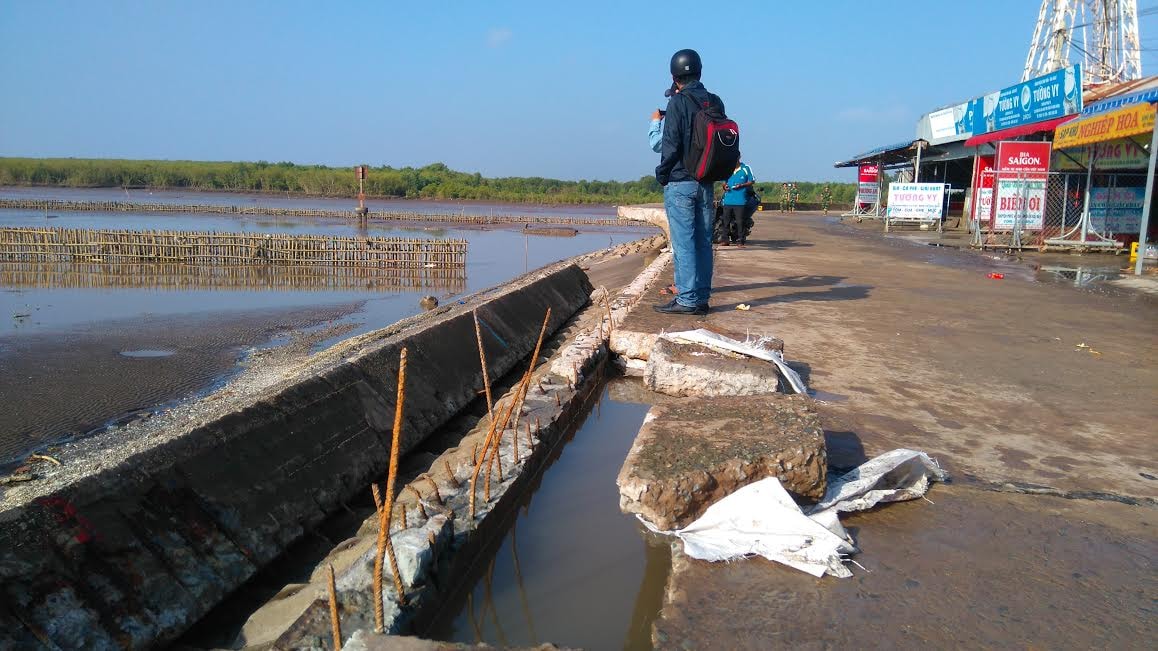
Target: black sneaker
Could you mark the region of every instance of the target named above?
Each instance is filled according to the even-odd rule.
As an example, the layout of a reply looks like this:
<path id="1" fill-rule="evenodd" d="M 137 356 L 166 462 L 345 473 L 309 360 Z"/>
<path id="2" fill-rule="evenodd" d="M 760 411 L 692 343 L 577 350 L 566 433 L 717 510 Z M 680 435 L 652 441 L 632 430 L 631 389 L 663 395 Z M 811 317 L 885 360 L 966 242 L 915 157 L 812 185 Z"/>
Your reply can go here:
<path id="1" fill-rule="evenodd" d="M 656 312 L 668 314 L 693 315 L 705 315 L 709 312 L 709 307 L 706 303 L 692 307 L 686 306 L 674 301 L 670 303 L 665 305 L 659 305 L 652 307 Z"/>

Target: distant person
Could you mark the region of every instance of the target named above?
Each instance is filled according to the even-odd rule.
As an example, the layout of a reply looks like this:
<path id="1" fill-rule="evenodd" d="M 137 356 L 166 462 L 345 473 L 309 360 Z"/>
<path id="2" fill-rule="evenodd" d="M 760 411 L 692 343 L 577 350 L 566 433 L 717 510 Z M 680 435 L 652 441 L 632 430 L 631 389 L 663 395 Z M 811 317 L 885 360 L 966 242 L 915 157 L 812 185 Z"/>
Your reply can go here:
<path id="1" fill-rule="evenodd" d="M 734 242 L 739 247 L 744 247 L 746 243 L 746 236 L 745 219 L 749 202 L 749 189 L 755 184 L 750 168 L 741 161 L 736 167 L 732 175 L 724 184 L 725 193 L 723 199 L 723 246 L 729 246 Z M 732 230 L 733 226 L 736 230 L 734 235 Z"/>
<path id="2" fill-rule="evenodd" d="M 824 215 L 828 214 L 830 206 L 832 194 L 832 191 L 829 183 L 825 183 L 821 192 L 821 198 L 822 208 Z"/>
<path id="3" fill-rule="evenodd" d="M 780 212 L 783 214 L 787 212 L 788 208 L 790 192 L 789 184 L 786 182 L 782 184 L 780 200 Z"/>
<path id="4" fill-rule="evenodd" d="M 789 187 L 789 196 L 788 200 L 789 208 L 789 212 L 792 213 L 796 212 L 797 203 L 799 198 L 799 190 L 796 183 L 791 183 Z"/>
<path id="5" fill-rule="evenodd" d="M 664 188 L 664 201 L 670 229 L 675 271 L 675 283 L 678 293 L 671 302 L 655 306 L 656 311 L 672 314 L 704 315 L 708 313 L 713 269 L 712 232 L 713 218 L 713 183 L 700 183 L 683 164 L 684 156 L 692 150 L 693 120 L 700 111 L 712 109 L 723 115 L 724 105 L 719 97 L 707 91 L 701 82 L 702 62 L 695 50 L 685 49 L 675 52 L 670 61 L 670 72 L 679 92 L 671 97 L 665 112 L 660 162 L 656 169 L 656 179 Z"/>

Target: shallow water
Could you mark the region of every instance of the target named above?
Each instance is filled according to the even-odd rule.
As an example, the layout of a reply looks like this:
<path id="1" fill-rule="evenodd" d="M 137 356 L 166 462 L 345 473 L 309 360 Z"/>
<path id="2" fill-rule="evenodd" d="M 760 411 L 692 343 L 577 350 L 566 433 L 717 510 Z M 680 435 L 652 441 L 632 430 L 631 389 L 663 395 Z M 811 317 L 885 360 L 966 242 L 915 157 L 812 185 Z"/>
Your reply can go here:
<path id="1" fill-rule="evenodd" d="M 606 386 L 599 400 L 551 466 L 546 469 L 518 511 L 516 518 L 494 555 L 477 561 L 481 574 L 460 601 L 447 608 L 456 613 L 430 634 L 437 639 L 468 643 L 483 642 L 498 646 L 529 646 L 549 642 L 562 646 L 590 649 L 650 649 L 651 623 L 658 611 L 671 557 L 667 542 L 653 539 L 634 518 L 619 511 L 616 477 L 649 406 L 612 400 Z"/>
<path id="2" fill-rule="evenodd" d="M 264 344 L 297 328 L 330 325 L 340 332 L 315 346 L 323 349 L 343 338 L 381 328 L 421 312 L 419 298 L 431 294 L 444 304 L 462 295 L 502 284 L 525 272 L 566 258 L 648 236 L 654 230 L 613 226 L 583 229 L 572 238 L 526 235 L 518 228 L 451 227 L 372 222 L 364 226 L 338 219 L 178 214 L 63 212 L 51 219 L 32 210 L 0 210 L 0 226 L 193 230 L 419 238 L 458 238 L 470 241 L 465 270 L 370 271 L 323 268 L 210 268 L 182 265 L 0 264 L 0 401 L 9 408 L 0 417 L 0 465 L 38 445 L 77 435 L 109 420 L 174 399 L 190 397 L 229 373 L 246 349 Z M 129 200 L 242 205 L 251 200 L 289 207 L 334 207 L 342 200 L 285 198 L 211 193 L 130 193 Z M 118 191 L 0 187 L 0 197 L 119 200 Z M 170 377 L 165 391 L 145 389 L 149 384 L 123 382 L 111 374 L 110 358 L 136 361 L 135 374 Z M 472 212 L 510 212 L 515 206 L 410 202 L 405 206 L 391 202 L 391 208 Z M 613 208 L 530 206 L 523 214 L 600 214 Z M 98 386 L 59 387 L 47 380 L 64 372 Z M 184 352 L 167 356 L 122 355 L 121 351 L 180 350 Z M 88 395 L 85 404 L 70 399 L 63 409 L 56 406 L 67 395 Z M 131 395 L 106 396 L 107 392 L 127 392 Z M 62 417 L 71 408 L 76 417 Z M 68 367 L 51 368 L 53 361 Z"/>

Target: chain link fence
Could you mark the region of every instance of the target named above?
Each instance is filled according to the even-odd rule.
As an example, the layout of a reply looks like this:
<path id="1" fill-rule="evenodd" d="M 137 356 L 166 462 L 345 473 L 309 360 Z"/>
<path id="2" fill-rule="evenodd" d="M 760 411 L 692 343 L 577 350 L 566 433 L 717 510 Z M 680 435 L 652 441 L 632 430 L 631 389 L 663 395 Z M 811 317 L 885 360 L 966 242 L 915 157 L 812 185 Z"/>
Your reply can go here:
<path id="1" fill-rule="evenodd" d="M 978 218 L 974 225 L 973 246 L 984 248 L 1109 248 L 1121 246 L 1123 241 L 1138 230 L 1145 185 L 1145 174 L 1053 172 L 1044 175 L 990 171 L 983 174 L 981 189 L 977 190 Z"/>

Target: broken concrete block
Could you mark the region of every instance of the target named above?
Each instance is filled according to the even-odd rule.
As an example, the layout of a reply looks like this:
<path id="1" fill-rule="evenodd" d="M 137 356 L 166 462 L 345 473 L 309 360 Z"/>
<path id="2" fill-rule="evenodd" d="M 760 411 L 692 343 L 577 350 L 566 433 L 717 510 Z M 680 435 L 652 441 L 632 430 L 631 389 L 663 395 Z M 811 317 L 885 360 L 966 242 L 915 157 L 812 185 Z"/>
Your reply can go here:
<path id="1" fill-rule="evenodd" d="M 690 343 L 679 343 L 660 336 L 651 350 L 644 373 L 644 384 L 655 392 L 678 396 L 746 396 L 775 393 L 779 385 L 779 375 L 775 365 L 766 361 Z"/>
<path id="2" fill-rule="evenodd" d="M 653 407 L 630 450 L 618 478 L 621 511 L 641 515 L 660 530 L 680 529 L 698 518 L 713 503 L 741 487 L 767 477 L 777 477 L 795 500 L 806 502 L 820 499 L 825 492 L 827 461 L 823 431 L 818 418 L 804 397 L 775 394 L 769 396 L 712 398 Z"/>

